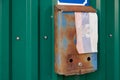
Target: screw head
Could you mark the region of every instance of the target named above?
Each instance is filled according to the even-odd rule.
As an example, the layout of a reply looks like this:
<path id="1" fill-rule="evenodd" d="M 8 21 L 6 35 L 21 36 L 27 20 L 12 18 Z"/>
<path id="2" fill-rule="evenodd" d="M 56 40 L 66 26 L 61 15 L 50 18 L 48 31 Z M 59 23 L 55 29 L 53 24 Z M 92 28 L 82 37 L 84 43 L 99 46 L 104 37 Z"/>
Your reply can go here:
<path id="1" fill-rule="evenodd" d="M 17 35 L 16 40 L 20 40 L 20 36 L 19 38 Z"/>
<path id="2" fill-rule="evenodd" d="M 109 33 L 109 37 L 112 37 L 114 35 L 110 34 Z"/>
<path id="3" fill-rule="evenodd" d="M 52 14 L 51 17 L 52 18 L 53 18 Z"/>
<path id="4" fill-rule="evenodd" d="M 80 61 L 78 64 L 79 67 L 82 67 L 82 63 Z"/>
<path id="5" fill-rule="evenodd" d="M 49 36 L 44 36 L 44 39 L 47 39 L 48 37 Z"/>

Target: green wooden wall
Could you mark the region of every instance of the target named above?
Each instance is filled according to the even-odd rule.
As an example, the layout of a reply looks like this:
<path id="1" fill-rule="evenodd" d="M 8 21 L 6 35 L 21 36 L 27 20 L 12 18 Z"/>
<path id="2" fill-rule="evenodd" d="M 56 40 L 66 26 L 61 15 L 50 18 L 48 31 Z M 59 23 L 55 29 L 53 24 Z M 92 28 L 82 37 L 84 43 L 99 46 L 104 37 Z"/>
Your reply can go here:
<path id="1" fill-rule="evenodd" d="M 53 7 L 56 2 L 55 0 L 54 1 L 50 0 L 0 0 L 0 80 L 120 80 L 119 74 L 120 76 L 120 54 L 119 47 L 120 49 L 119 37 L 120 31 L 119 27 L 120 27 L 119 23 L 120 15 L 119 11 L 120 9 L 119 0 L 90 0 L 90 5 L 94 7 L 97 11 L 99 19 L 99 43 L 98 47 L 99 51 L 98 56 L 98 69 L 96 72 L 84 75 L 78 76 L 70 76 L 68 77 L 55 74 L 54 69 L 54 18 L 53 14 L 54 10 L 54 7 Z"/>

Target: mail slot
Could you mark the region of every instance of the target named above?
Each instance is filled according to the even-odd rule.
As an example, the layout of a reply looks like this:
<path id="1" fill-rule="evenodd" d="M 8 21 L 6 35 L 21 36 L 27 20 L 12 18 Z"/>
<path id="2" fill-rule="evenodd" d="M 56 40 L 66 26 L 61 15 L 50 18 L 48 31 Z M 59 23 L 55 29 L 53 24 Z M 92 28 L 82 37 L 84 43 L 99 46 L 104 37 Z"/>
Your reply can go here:
<path id="1" fill-rule="evenodd" d="M 83 53 L 79 53 L 76 47 L 77 43 L 78 43 L 77 38 L 76 22 L 75 19 L 75 12 L 92 13 L 96 13 L 96 10 L 89 6 L 62 6 L 59 5 L 55 6 L 55 20 L 54 18 L 55 24 L 55 49 L 54 47 L 55 51 L 55 70 L 57 74 L 69 76 L 67 75 L 77 75 L 89 73 L 93 72 L 97 70 L 97 51 L 93 52 L 95 51 L 92 51 L 88 52 L 90 51 Z M 87 46 L 89 48 L 87 45 L 89 44 L 84 44 L 83 47 L 84 45 Z"/>

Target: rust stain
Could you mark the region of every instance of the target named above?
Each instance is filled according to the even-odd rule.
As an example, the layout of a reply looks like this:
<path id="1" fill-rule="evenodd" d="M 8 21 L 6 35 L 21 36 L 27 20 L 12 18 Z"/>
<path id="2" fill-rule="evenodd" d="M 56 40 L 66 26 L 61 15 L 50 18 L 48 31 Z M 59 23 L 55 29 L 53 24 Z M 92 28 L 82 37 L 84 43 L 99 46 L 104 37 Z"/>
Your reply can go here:
<path id="1" fill-rule="evenodd" d="M 95 71 L 93 66 L 91 62 L 91 57 L 92 53 L 84 54 L 78 54 L 77 49 L 76 51 L 76 46 L 74 42 L 74 39 L 76 35 L 76 32 L 75 25 L 73 26 L 68 25 L 71 23 L 69 22 L 74 22 L 75 20 L 75 19 L 74 15 L 66 14 L 64 15 L 66 22 L 66 24 L 64 28 L 61 26 L 62 27 L 58 28 L 59 25 L 57 24 L 59 24 L 58 19 L 58 14 L 62 14 L 63 13 L 58 13 L 58 11 L 55 11 L 55 34 L 54 32 L 55 36 L 55 57 L 60 55 L 61 56 L 60 59 L 55 58 L 57 59 L 54 60 L 59 60 L 57 61 L 55 61 L 55 71 L 59 74 L 68 76 L 66 75 L 75 75 L 88 73 L 93 72 Z M 65 51 L 64 47 L 66 46 L 63 42 L 64 39 L 66 39 L 67 43 L 66 41 L 67 46 Z M 80 63 L 81 63 L 81 66 L 77 65 Z M 59 61 L 62 63 L 58 64 Z"/>
<path id="2" fill-rule="evenodd" d="M 64 5 L 56 5 L 55 8 L 60 11 L 60 10 L 67 11 L 82 12 L 96 12 L 96 10 L 90 6 L 76 6 Z"/>

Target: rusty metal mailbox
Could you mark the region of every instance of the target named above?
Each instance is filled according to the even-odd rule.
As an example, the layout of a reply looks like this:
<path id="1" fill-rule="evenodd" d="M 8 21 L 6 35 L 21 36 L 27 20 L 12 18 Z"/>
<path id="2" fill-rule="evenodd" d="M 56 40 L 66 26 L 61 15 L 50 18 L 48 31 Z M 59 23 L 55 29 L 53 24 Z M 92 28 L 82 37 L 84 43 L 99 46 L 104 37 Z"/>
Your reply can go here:
<path id="1" fill-rule="evenodd" d="M 88 73 L 93 72 L 97 70 L 97 53 L 92 53 L 78 54 L 78 51 L 76 49 L 76 34 L 75 23 L 75 19 L 74 12 L 94 12 L 92 13 L 97 12 L 92 7 L 84 6 L 62 6 L 59 5 L 55 6 L 55 69 L 56 73 L 63 75 L 69 76 L 67 75 L 76 75 Z"/>

